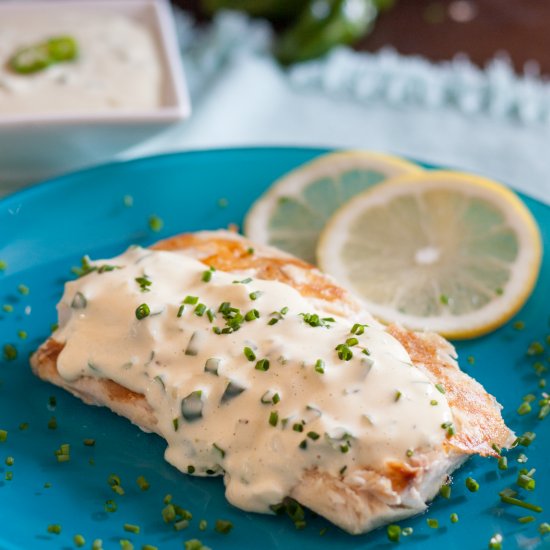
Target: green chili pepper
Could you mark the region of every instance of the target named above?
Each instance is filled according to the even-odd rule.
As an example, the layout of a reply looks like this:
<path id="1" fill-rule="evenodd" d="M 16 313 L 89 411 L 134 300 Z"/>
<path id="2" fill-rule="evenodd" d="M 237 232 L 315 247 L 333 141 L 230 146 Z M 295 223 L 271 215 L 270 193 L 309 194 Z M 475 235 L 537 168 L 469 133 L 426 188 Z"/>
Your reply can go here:
<path id="1" fill-rule="evenodd" d="M 212 14 L 218 10 L 226 9 L 244 11 L 252 16 L 259 17 L 264 17 L 278 20 L 285 19 L 287 20 L 297 16 L 307 3 L 305 0 L 202 0 L 201 5 L 203 10 L 208 14 Z"/>
<path id="2" fill-rule="evenodd" d="M 8 61 L 8 66 L 15 72 L 21 74 L 32 74 L 43 70 L 53 64 L 61 62 L 72 61 L 78 57 L 78 46 L 76 40 L 69 36 L 58 36 L 23 48 L 17 51 Z"/>
<path id="3" fill-rule="evenodd" d="M 333 47 L 340 44 L 352 44 L 370 31 L 378 12 L 375 2 L 371 0 L 319 0 L 310 2 L 293 25 L 281 35 L 275 49 L 276 56 L 281 63 L 285 65 L 310 59 L 323 55 Z"/>

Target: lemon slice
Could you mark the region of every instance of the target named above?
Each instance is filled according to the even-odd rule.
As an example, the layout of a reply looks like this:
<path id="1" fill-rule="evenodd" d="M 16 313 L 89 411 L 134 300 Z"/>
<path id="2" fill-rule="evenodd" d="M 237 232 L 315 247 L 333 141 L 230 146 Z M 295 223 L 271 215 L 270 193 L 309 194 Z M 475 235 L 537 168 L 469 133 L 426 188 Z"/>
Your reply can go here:
<path id="1" fill-rule="evenodd" d="M 387 155 L 369 152 L 354 151 L 327 154 L 296 169 L 274 183 L 268 191 L 255 202 L 245 218 L 244 230 L 246 235 L 257 242 L 271 245 L 291 253 L 311 263 L 315 263 L 315 251 L 320 232 L 331 215 L 343 204 L 357 194 L 390 177 L 406 173 L 419 173 L 423 170 L 415 164 Z"/>
<path id="2" fill-rule="evenodd" d="M 515 194 L 496 182 L 469 174 L 443 171 L 427 171 L 422 174 L 398 177 L 358 195 L 340 209 L 329 221 L 320 238 L 317 252 L 320 267 L 362 298 L 370 312 L 384 321 L 399 323 L 410 329 L 435 331 L 452 338 L 469 338 L 486 333 L 503 324 L 520 309 L 535 285 L 541 262 L 542 248 L 539 231 L 531 214 Z"/>

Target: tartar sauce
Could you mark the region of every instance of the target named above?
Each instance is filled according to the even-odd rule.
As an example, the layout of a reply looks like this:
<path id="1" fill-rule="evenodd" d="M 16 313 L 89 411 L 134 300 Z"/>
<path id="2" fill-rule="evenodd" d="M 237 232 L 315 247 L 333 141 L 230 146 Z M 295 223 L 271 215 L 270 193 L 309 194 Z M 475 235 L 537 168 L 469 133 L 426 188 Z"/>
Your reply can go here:
<path id="1" fill-rule="evenodd" d="M 65 345 L 58 359 L 58 372 L 68 381 L 84 376 L 112 379 L 126 388 L 144 395 L 158 420 L 157 430 L 168 442 L 165 458 L 181 471 L 201 475 L 225 474 L 227 500 L 244 510 L 265 512 L 289 494 L 305 470 L 314 469 L 337 476 L 361 468 L 383 471 L 387 461 L 407 462 L 413 453 L 439 447 L 447 435 L 444 427 L 453 420 L 446 398 L 411 361 L 401 344 L 381 328 L 351 323 L 347 320 L 312 308 L 312 303 L 289 285 L 216 271 L 181 252 L 153 251 L 133 246 L 114 259 L 92 262 L 93 272 L 66 284 L 64 295 L 58 307 L 60 327 L 53 337 Z"/>
<path id="2" fill-rule="evenodd" d="M 160 104 L 161 70 L 158 54 L 153 38 L 147 28 L 131 18 L 116 14 L 93 14 L 86 11 L 78 11 L 68 5 L 62 11 L 50 9 L 33 14 L 28 11 L 3 13 L 0 22 L 0 115 L 10 115 L 36 113 L 95 112 L 117 109 L 144 110 L 156 107 Z M 71 36 L 77 41 L 79 54 L 77 60 L 53 65 L 41 71 L 31 74 L 18 74 L 9 68 L 8 60 L 20 49 L 59 35 Z"/>

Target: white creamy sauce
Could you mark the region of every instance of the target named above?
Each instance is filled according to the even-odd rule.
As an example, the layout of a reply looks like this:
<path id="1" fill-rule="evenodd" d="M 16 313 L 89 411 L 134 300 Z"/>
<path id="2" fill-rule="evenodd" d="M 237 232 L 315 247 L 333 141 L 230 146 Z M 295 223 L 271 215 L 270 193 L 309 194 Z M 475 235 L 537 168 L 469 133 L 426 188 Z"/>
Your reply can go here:
<path id="1" fill-rule="evenodd" d="M 131 18 L 116 14 L 104 15 L 75 11 L 68 6 L 63 12 L 51 10 L 46 13 L 42 10 L 32 15 L 26 9 L 24 13 L 3 13 L 0 22 L 0 115 L 9 115 L 35 113 L 94 112 L 117 109 L 144 110 L 156 107 L 160 104 L 161 70 L 155 43 L 149 31 Z M 47 39 L 63 35 L 71 36 L 78 42 L 79 55 L 76 60 L 54 64 L 44 70 L 31 74 L 18 74 L 9 68 L 7 62 L 19 49 L 37 44 Z"/>
<path id="2" fill-rule="evenodd" d="M 338 316 L 320 326 L 309 326 L 302 314 L 327 315 L 322 311 L 313 311 L 311 302 L 289 286 L 275 281 L 249 280 L 216 270 L 208 283 L 201 280 L 208 267 L 183 253 L 155 251 L 134 247 L 112 260 L 92 262 L 99 270 L 66 284 L 63 298 L 58 307 L 60 327 L 53 337 L 66 344 L 57 361 L 60 375 L 70 381 L 82 376 L 107 377 L 132 390 L 144 394 L 159 421 L 159 431 L 167 441 L 166 459 L 181 471 L 204 475 L 225 473 L 228 500 L 243 510 L 264 511 L 287 496 L 305 469 L 316 469 L 336 475 L 363 467 L 382 471 L 387 461 L 407 462 L 407 451 L 425 451 L 440 445 L 447 435 L 441 425 L 453 420 L 445 396 L 414 366 L 401 344 L 381 329 L 365 326 L 363 334 L 351 335 L 352 323 Z M 224 301 L 244 314 L 256 308 L 260 318 L 243 322 L 236 332 L 216 334 L 212 327 L 227 328 L 220 306 Z M 359 343 L 349 342 L 351 360 L 340 359 L 335 347 L 354 337 Z M 217 315 L 211 323 L 206 312 L 199 317 L 194 310 L 201 303 Z M 149 306 L 150 315 L 138 321 L 135 311 L 143 302 Z M 186 304 L 179 318 L 180 305 L 187 296 L 199 297 L 196 305 Z M 150 283 L 143 292 L 135 279 L 146 276 Z M 257 362 L 266 358 L 269 362 L 268 370 L 257 370 Z M 252 349 L 256 358 L 249 362 L 243 348 Z M 116 266 L 120 269 L 100 272 L 103 265 Z M 320 359 L 324 364 L 324 374 L 315 369 Z M 261 292 L 254 301 L 249 295 Z"/>

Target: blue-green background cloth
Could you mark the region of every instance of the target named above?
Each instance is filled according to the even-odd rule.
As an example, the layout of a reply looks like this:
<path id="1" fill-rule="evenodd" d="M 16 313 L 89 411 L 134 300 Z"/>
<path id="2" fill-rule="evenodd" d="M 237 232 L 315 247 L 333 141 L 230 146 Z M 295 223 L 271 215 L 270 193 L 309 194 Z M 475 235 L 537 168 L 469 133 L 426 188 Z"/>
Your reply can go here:
<path id="1" fill-rule="evenodd" d="M 296 66 L 285 72 L 271 57 L 272 31 L 267 24 L 236 13 L 222 12 L 206 27 L 198 28 L 186 13 L 178 10 L 175 14 L 183 61 L 192 97 L 193 113 L 190 119 L 123 153 L 117 158 L 132 158 L 170 151 L 261 145 L 299 145 L 370 149 L 398 154 L 426 162 L 475 172 L 493 177 L 545 202 L 550 202 L 550 85 L 538 74 L 536 62 L 526 66 L 524 76 L 516 76 L 505 58 L 496 59 L 482 71 L 463 58 L 436 65 L 421 58 L 402 56 L 388 49 L 376 54 L 360 53 L 344 48 L 334 50 L 325 58 Z M 14 188 L 0 185 L 0 196 Z"/>

